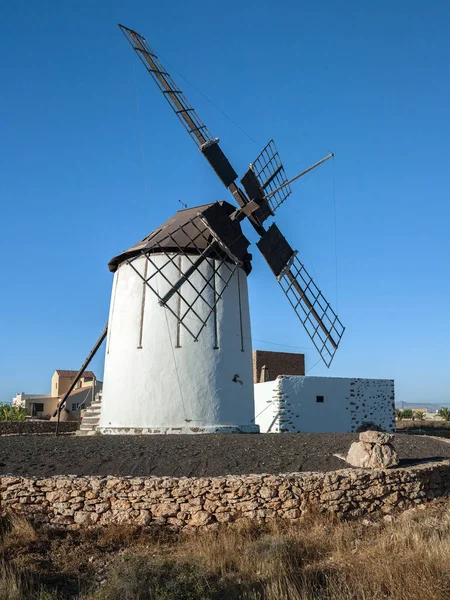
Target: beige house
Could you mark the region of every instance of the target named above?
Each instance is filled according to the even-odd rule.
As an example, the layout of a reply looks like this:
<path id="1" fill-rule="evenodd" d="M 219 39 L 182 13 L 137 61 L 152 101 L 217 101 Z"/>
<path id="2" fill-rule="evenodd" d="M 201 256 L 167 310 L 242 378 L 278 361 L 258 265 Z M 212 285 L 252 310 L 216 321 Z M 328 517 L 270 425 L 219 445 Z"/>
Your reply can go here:
<path id="1" fill-rule="evenodd" d="M 67 370 L 55 370 L 51 382 L 51 397 L 63 397 L 66 393 L 73 382 L 78 372 L 79 371 Z M 93 387 L 96 378 L 95 375 L 92 371 L 85 371 L 80 379 L 77 383 L 76 389 L 86 387 Z"/>
<path id="2" fill-rule="evenodd" d="M 31 417 L 40 418 L 50 418 L 56 410 L 59 402 L 67 392 L 75 379 L 78 371 L 70 370 L 55 370 L 51 380 L 51 393 L 48 395 L 19 393 L 12 401 L 13 406 L 24 408 Z M 68 398 L 66 404 L 67 411 L 75 412 L 90 405 L 95 395 L 102 387 L 102 383 L 97 381 L 95 374 L 91 371 L 85 371 Z"/>

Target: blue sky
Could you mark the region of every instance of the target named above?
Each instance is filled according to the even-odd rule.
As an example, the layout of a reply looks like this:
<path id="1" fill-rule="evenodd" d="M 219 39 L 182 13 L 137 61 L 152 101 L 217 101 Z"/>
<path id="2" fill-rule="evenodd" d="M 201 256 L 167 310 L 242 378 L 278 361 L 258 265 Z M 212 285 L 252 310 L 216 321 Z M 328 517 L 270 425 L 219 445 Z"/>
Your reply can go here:
<path id="1" fill-rule="evenodd" d="M 450 402 L 450 235 L 450 170 L 448 166 L 450 86 L 450 4 L 444 1 L 308 2 L 290 0 L 222 3 L 196 0 L 165 3 L 96 1 L 30 3 L 19 0 L 0 5 L 2 23 L 0 75 L 2 81 L 0 167 L 2 286 L 0 297 L 0 401 L 9 401 L 18 391 L 48 393 L 54 368 L 78 369 L 107 321 L 112 277 L 106 266 L 109 259 L 144 236 L 180 208 L 179 199 L 191 206 L 230 197 L 201 157 L 119 31 L 118 21 L 142 33 L 168 68 L 241 175 L 270 138 L 274 137 L 290 177 L 332 150 L 337 157 L 295 185 L 294 193 L 276 215 L 276 221 L 339 314 L 347 329 L 330 371 L 317 363 L 317 354 L 254 246 L 254 268 L 249 280 L 254 348 L 305 351 L 311 375 L 395 378 L 398 401 Z M 103 356 L 99 355 L 92 366 L 101 376 Z"/>

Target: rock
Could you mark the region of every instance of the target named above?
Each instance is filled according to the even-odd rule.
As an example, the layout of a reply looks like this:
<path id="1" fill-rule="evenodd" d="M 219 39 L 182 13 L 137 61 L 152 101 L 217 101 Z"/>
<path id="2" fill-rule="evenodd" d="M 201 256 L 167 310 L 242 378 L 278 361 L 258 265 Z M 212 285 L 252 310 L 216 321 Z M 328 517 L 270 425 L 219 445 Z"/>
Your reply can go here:
<path id="1" fill-rule="evenodd" d="M 188 521 L 189 525 L 194 526 L 203 526 L 207 525 L 213 521 L 212 516 L 208 513 L 205 511 L 201 511 L 194 514 L 193 514 L 189 522 Z"/>
<path id="2" fill-rule="evenodd" d="M 261 487 L 259 494 L 261 498 L 267 499 L 272 498 L 276 496 L 276 493 L 274 489 L 264 486 L 265 487 Z"/>
<path id="3" fill-rule="evenodd" d="M 369 467 L 370 459 L 370 453 L 364 447 L 361 442 L 353 442 L 351 445 L 346 458 L 346 462 L 355 467 L 365 468 Z"/>
<path id="4" fill-rule="evenodd" d="M 392 442 L 394 435 L 384 432 L 375 431 L 371 430 L 359 433 L 359 441 L 361 442 L 380 445 L 387 444 Z"/>
<path id="5" fill-rule="evenodd" d="M 394 467 L 399 464 L 399 458 L 397 453 L 391 444 L 387 443 L 382 445 L 374 444 L 369 451 L 367 442 L 353 442 L 347 455 L 346 460 L 350 465 L 361 468 L 384 469 Z"/>
<path id="6" fill-rule="evenodd" d="M 225 512 L 224 513 L 220 513 L 215 515 L 216 520 L 221 523 L 231 522 L 232 518 L 230 514 L 231 513 Z"/>
<path id="7" fill-rule="evenodd" d="M 172 503 L 162 503 L 155 506 L 151 508 L 152 515 L 155 517 L 175 517 L 179 509 L 178 504 Z"/>
<path id="8" fill-rule="evenodd" d="M 399 463 L 399 458 L 397 453 L 391 444 L 385 444 L 381 446 L 377 445 L 374 446 L 370 455 L 370 462 L 368 466 L 375 469 L 382 469 L 396 467 Z"/>
<path id="9" fill-rule="evenodd" d="M 206 511 L 209 513 L 214 513 L 218 505 L 217 503 L 207 499 L 208 500 L 205 500 L 203 507 L 205 511 Z"/>
<path id="10" fill-rule="evenodd" d="M 97 522 L 99 516 L 95 513 L 80 511 L 79 512 L 75 512 L 73 519 L 77 525 L 88 525 L 93 524 Z"/>
<path id="11" fill-rule="evenodd" d="M 110 502 L 106 501 L 105 502 L 101 502 L 97 503 L 95 507 L 95 511 L 99 514 L 101 514 L 105 512 L 110 509 L 111 505 Z"/>
<path id="12" fill-rule="evenodd" d="M 297 508 L 293 508 L 288 510 L 283 514 L 283 516 L 284 518 L 289 519 L 298 519 L 301 515 L 300 510 Z"/>

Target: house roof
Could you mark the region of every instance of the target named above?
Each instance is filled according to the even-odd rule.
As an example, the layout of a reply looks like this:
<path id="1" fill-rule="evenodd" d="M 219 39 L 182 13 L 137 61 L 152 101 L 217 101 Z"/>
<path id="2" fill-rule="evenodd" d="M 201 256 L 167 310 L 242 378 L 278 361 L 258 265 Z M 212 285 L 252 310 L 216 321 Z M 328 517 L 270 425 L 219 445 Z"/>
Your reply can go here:
<path id="1" fill-rule="evenodd" d="M 93 389 L 93 387 L 91 386 L 84 386 L 86 387 L 77 388 L 72 391 L 69 395 L 69 397 L 71 397 L 78 394 L 83 394 L 88 395 L 88 394 L 92 395 Z"/>
<path id="2" fill-rule="evenodd" d="M 65 370 L 57 369 L 55 372 L 61 377 L 75 377 L 78 373 L 78 371 L 72 370 Z M 91 371 L 84 371 L 82 375 L 82 377 L 89 377 L 94 378 L 95 374 Z"/>

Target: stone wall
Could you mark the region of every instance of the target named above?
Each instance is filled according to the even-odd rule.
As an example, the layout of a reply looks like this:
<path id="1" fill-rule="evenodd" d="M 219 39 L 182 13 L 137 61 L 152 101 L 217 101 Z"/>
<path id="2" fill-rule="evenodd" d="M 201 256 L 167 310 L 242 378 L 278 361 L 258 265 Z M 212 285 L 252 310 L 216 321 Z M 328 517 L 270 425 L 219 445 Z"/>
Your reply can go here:
<path id="1" fill-rule="evenodd" d="M 260 383 L 266 381 L 274 380 L 280 375 L 292 375 L 305 376 L 305 355 L 298 353 L 275 352 L 271 351 L 253 350 L 253 379 L 254 383 Z"/>
<path id="2" fill-rule="evenodd" d="M 279 518 L 298 520 L 304 511 L 312 506 L 354 517 L 377 511 L 387 514 L 447 494 L 450 490 L 450 460 L 413 467 L 376 471 L 348 469 L 326 473 L 300 473 L 281 475 L 253 475 L 207 478 L 131 477 L 127 478 L 59 476 L 43 479 L 6 476 L 0 477 L 0 513 L 11 511 L 30 517 L 34 522 L 77 529 L 82 526 L 101 525 L 110 523 L 157 524 L 178 528 L 208 526 L 249 518 L 264 521 Z"/>
<path id="3" fill-rule="evenodd" d="M 438 420 L 434 421 L 430 420 L 409 420 L 404 419 L 396 421 L 396 427 L 397 431 L 406 430 L 450 430 L 450 421 Z"/>
<path id="4" fill-rule="evenodd" d="M 23 434 L 46 434 L 55 433 L 56 429 L 56 422 L 44 420 L 28 420 L 26 421 L 0 421 L 0 435 Z M 71 433 L 76 431 L 78 426 L 77 422 L 66 422 L 60 421 L 60 433 Z"/>

